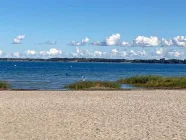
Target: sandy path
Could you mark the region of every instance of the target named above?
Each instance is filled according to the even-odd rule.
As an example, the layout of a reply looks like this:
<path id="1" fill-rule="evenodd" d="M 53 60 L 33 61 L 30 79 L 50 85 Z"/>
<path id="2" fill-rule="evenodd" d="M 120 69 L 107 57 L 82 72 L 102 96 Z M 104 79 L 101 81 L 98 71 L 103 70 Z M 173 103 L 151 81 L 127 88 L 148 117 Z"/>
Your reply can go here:
<path id="1" fill-rule="evenodd" d="M 152 91 L 92 91 L 88 92 L 84 91 L 74 92 L 70 91 L 66 92 L 50 91 L 0 91 L 0 140 L 76 140 L 74 139 L 81 140 L 98 140 L 96 139 L 105 140 L 142 140 L 186 140 L 186 91 L 176 90 L 169 91 L 157 90 Z"/>

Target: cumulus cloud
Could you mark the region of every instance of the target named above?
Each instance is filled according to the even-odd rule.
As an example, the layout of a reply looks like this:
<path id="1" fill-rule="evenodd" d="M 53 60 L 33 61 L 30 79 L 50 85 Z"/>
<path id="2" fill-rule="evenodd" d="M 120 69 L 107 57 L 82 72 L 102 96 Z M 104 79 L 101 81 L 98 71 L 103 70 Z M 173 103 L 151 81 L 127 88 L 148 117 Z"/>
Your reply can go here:
<path id="1" fill-rule="evenodd" d="M 84 46 L 89 42 L 89 38 L 86 37 L 84 40 L 83 38 L 81 42 L 79 42 L 73 41 L 66 45 L 73 46 Z"/>
<path id="2" fill-rule="evenodd" d="M 30 55 L 36 55 L 38 53 L 34 50 L 28 50 L 24 53 L 29 56 Z"/>
<path id="3" fill-rule="evenodd" d="M 108 37 L 103 41 L 102 42 L 98 41 L 90 43 L 91 45 L 98 46 L 116 46 L 120 44 L 119 42 L 120 40 L 120 34 L 116 33 L 118 34 L 114 34 Z"/>
<path id="4" fill-rule="evenodd" d="M 168 56 L 170 58 L 177 58 L 175 59 L 180 58 L 181 58 L 184 53 L 182 52 L 178 52 L 180 51 L 172 50 L 174 51 L 167 52 L 166 56 Z"/>
<path id="5" fill-rule="evenodd" d="M 110 58 L 119 58 L 120 57 L 119 54 L 119 50 L 117 49 L 112 49 L 110 53 L 107 54 L 107 57 Z"/>
<path id="6" fill-rule="evenodd" d="M 131 57 L 139 55 L 136 53 L 138 52 L 133 51 L 135 50 L 130 50 L 128 55 Z"/>
<path id="7" fill-rule="evenodd" d="M 165 48 L 157 48 L 151 52 L 144 50 L 146 49 L 138 50 L 130 49 L 125 50 L 113 49 L 107 52 L 97 51 L 99 50 L 92 52 L 87 51 L 89 50 L 84 50 L 77 47 L 76 48 L 75 52 L 73 52 L 71 53 L 71 57 L 82 58 L 108 58 L 121 59 L 119 58 L 126 59 L 159 59 L 163 58 L 170 59 L 176 58 L 177 59 L 186 59 L 186 52 L 182 52 L 174 50 L 170 50 Z"/>
<path id="8" fill-rule="evenodd" d="M 56 48 L 51 48 L 51 49 L 38 52 L 37 52 L 34 50 L 28 50 L 22 53 L 20 52 L 4 53 L 3 52 L 3 57 L 8 58 L 48 58 L 57 57 L 61 57 L 63 54 L 61 50 L 57 50 Z"/>
<path id="9" fill-rule="evenodd" d="M 90 52 L 87 50 L 81 49 L 77 47 L 76 48 L 75 52 L 71 52 L 71 57 L 78 58 L 106 58 L 106 54 L 107 56 L 106 52 L 97 51 L 91 52 Z"/>
<path id="10" fill-rule="evenodd" d="M 18 36 L 14 38 L 12 44 L 22 44 L 22 41 L 25 37 L 25 35 L 18 35 Z"/>
<path id="11" fill-rule="evenodd" d="M 114 34 L 108 37 L 103 41 L 98 41 L 90 43 L 90 45 L 97 46 L 117 46 L 130 47 L 134 46 L 145 47 L 155 47 L 160 45 L 161 41 L 159 41 L 158 37 L 154 36 L 147 37 L 143 36 L 139 36 L 135 39 L 134 39 L 132 43 L 124 41 L 120 41 L 120 39 L 121 35 L 117 33 L 118 34 Z M 165 41 L 164 38 L 163 41 Z"/>
<path id="12" fill-rule="evenodd" d="M 43 43 L 34 44 L 37 45 L 56 45 L 58 43 L 55 41 L 47 41 Z"/>
<path id="13" fill-rule="evenodd" d="M 108 58 L 121 59 L 119 58 L 126 59 L 158 59 L 162 58 L 171 59 L 175 58 L 176 59 L 186 59 L 186 51 L 184 51 L 180 49 L 176 50 L 177 49 L 172 50 L 169 46 L 169 48 L 160 47 L 162 48 L 152 48 L 149 50 L 148 48 L 148 52 L 146 49 L 140 49 L 138 48 L 137 50 L 130 48 L 128 49 L 127 47 L 125 50 L 117 49 L 117 48 L 106 51 L 108 52 L 99 51 L 101 50 L 91 51 L 87 50 L 76 47 L 75 51 L 70 53 L 70 54 L 65 55 L 65 53 L 55 48 L 51 48 L 51 49 L 38 52 L 37 52 L 34 50 L 28 50 L 23 53 L 18 52 L 8 53 L 1 51 L 0 52 L 0 56 L 4 58 L 51 58 L 58 57 L 60 58 L 65 56 L 69 57 L 82 58 Z"/>
<path id="14" fill-rule="evenodd" d="M 40 53 L 39 54 L 43 56 L 47 56 L 45 55 L 51 56 L 55 56 L 63 54 L 62 53 L 62 51 L 60 50 L 55 49 L 57 48 L 52 48 L 48 51 L 40 51 Z"/>
<path id="15" fill-rule="evenodd" d="M 95 51 L 94 53 L 94 57 L 102 57 L 103 53 L 104 52 L 99 51 Z"/>
<path id="16" fill-rule="evenodd" d="M 112 49 L 112 51 L 110 52 L 114 53 L 118 53 L 118 50 L 116 49 Z"/>
<path id="17" fill-rule="evenodd" d="M 76 51 L 71 53 L 72 57 L 86 57 L 84 58 L 89 57 L 92 55 L 88 50 L 82 50 L 77 47 L 76 46 Z"/>
<path id="18" fill-rule="evenodd" d="M 182 36 L 176 36 L 178 37 L 174 37 L 172 40 L 175 46 L 182 47 L 186 47 L 186 37 Z"/>
<path id="19" fill-rule="evenodd" d="M 178 36 L 173 38 L 174 39 L 167 39 L 163 38 L 160 40 L 159 41 L 158 37 L 152 37 L 154 36 L 149 37 L 139 36 L 133 41 L 133 45 L 132 46 L 150 47 L 154 47 L 161 46 L 163 47 L 168 46 L 183 47 L 186 47 L 186 37 L 182 36 Z"/>
<path id="20" fill-rule="evenodd" d="M 19 58 L 20 56 L 20 52 L 14 52 L 13 55 L 13 57 Z"/>
<path id="21" fill-rule="evenodd" d="M 155 47 L 159 45 L 159 41 L 158 37 L 152 36 L 148 37 L 142 36 L 138 36 L 133 42 L 133 46 L 149 47 Z"/>
<path id="22" fill-rule="evenodd" d="M 119 58 L 130 59 L 147 59 L 148 55 L 146 51 L 144 50 L 139 50 L 137 51 L 132 49 L 127 51 L 125 50 L 118 53 L 119 57 Z"/>
<path id="23" fill-rule="evenodd" d="M 128 47 L 132 45 L 128 42 L 122 41 L 124 42 L 122 42 L 118 45 L 121 46 Z"/>
<path id="24" fill-rule="evenodd" d="M 76 48 L 75 52 L 72 52 L 71 55 L 72 57 L 79 58 L 113 58 L 118 59 L 122 58 L 127 59 L 138 59 L 142 58 L 143 59 L 147 59 L 148 57 L 148 55 L 146 51 L 144 50 L 134 51 L 136 50 L 124 50 L 122 51 L 117 49 L 113 49 L 107 52 L 97 51 L 99 50 L 92 52 L 87 51 L 89 50 L 84 50 L 77 47 Z"/>
<path id="25" fill-rule="evenodd" d="M 105 44 L 108 46 L 114 46 L 118 44 L 120 39 L 120 34 L 116 33 L 118 34 L 114 34 L 111 36 L 106 38 L 105 40 Z"/>
<path id="26" fill-rule="evenodd" d="M 0 52 L 0 56 L 3 55 L 3 51 L 1 49 Z"/>
<path id="27" fill-rule="evenodd" d="M 156 55 L 162 55 L 164 52 L 162 48 L 158 49 L 156 49 L 155 52 Z"/>
<path id="28" fill-rule="evenodd" d="M 164 38 L 162 38 L 161 43 L 162 48 L 164 46 L 173 46 L 173 42 L 170 38 L 170 40 L 168 40 Z"/>
<path id="29" fill-rule="evenodd" d="M 112 46 L 135 47 L 157 47 L 159 46 L 164 47 L 168 46 L 177 47 L 186 47 L 186 37 L 182 36 L 178 36 L 171 39 L 159 38 L 155 36 L 145 37 L 147 36 L 138 36 L 132 41 L 131 42 L 121 41 L 121 34 L 120 36 L 119 32 L 108 37 L 102 41 L 97 41 L 89 43 L 89 42 L 89 39 L 87 38 L 83 39 L 81 42 L 77 42 L 73 41 L 68 44 L 68 45 L 73 46 L 83 46 L 87 44 L 89 44 L 88 43 L 93 46 Z"/>
<path id="30" fill-rule="evenodd" d="M 138 51 L 138 55 L 143 57 L 147 56 L 147 54 L 145 50 L 141 50 L 143 51 Z"/>
<path id="31" fill-rule="evenodd" d="M 126 57 L 127 55 L 127 51 L 121 51 L 120 56 L 122 57 Z"/>

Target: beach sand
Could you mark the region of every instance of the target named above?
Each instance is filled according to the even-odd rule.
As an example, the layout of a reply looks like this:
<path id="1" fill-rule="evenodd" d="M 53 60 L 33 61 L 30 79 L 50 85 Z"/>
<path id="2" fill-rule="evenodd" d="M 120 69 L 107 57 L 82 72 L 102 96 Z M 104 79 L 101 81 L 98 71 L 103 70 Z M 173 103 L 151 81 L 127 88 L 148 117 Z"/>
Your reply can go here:
<path id="1" fill-rule="evenodd" d="M 143 140 L 186 140 L 186 90 L 142 90 L 138 91 L 0 91 L 0 140 Z"/>

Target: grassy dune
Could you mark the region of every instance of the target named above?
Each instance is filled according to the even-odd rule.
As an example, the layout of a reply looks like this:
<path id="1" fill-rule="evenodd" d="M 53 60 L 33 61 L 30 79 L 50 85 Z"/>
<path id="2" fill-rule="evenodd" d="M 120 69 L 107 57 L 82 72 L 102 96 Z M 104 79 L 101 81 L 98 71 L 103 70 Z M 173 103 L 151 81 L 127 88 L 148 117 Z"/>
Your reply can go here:
<path id="1" fill-rule="evenodd" d="M 176 89 L 181 89 L 186 88 L 186 77 L 170 77 L 154 76 L 151 75 L 147 76 L 136 76 L 129 78 L 125 79 L 121 79 L 117 81 L 118 83 L 123 84 L 131 84 L 137 86 L 151 88 L 159 88 Z"/>
<path id="2" fill-rule="evenodd" d="M 114 89 L 112 90 L 116 89 L 120 89 L 120 84 L 116 82 L 111 82 L 103 81 L 105 82 L 99 81 L 81 81 L 79 82 L 73 83 L 69 85 L 65 86 L 65 88 L 68 88 L 74 90 L 99 90 L 110 89 Z"/>
<path id="3" fill-rule="evenodd" d="M 9 84 L 7 82 L 1 81 L 0 82 L 0 90 L 5 90 L 9 89 Z"/>

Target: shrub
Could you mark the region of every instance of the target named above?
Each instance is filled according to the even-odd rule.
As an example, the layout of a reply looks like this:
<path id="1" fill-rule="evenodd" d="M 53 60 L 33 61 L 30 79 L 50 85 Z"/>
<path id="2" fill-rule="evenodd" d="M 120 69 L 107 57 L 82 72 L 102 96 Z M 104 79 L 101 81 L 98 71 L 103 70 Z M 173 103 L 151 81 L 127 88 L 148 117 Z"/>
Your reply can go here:
<path id="1" fill-rule="evenodd" d="M 9 88 L 9 86 L 7 82 L 1 81 L 0 82 L 0 90 L 5 90 Z"/>
<path id="2" fill-rule="evenodd" d="M 65 88 L 69 88 L 75 90 L 86 90 L 95 89 L 93 90 L 100 89 L 120 89 L 120 85 L 116 82 L 106 82 L 102 81 L 104 82 L 100 81 L 82 81 L 74 83 L 73 83 L 69 85 L 65 86 Z"/>
<path id="3" fill-rule="evenodd" d="M 186 77 L 170 77 L 154 76 L 151 75 L 147 76 L 135 76 L 130 78 L 122 79 L 118 80 L 118 83 L 123 84 L 132 84 L 136 86 L 140 86 L 152 88 L 169 88 L 173 89 L 180 88 L 186 88 Z"/>

